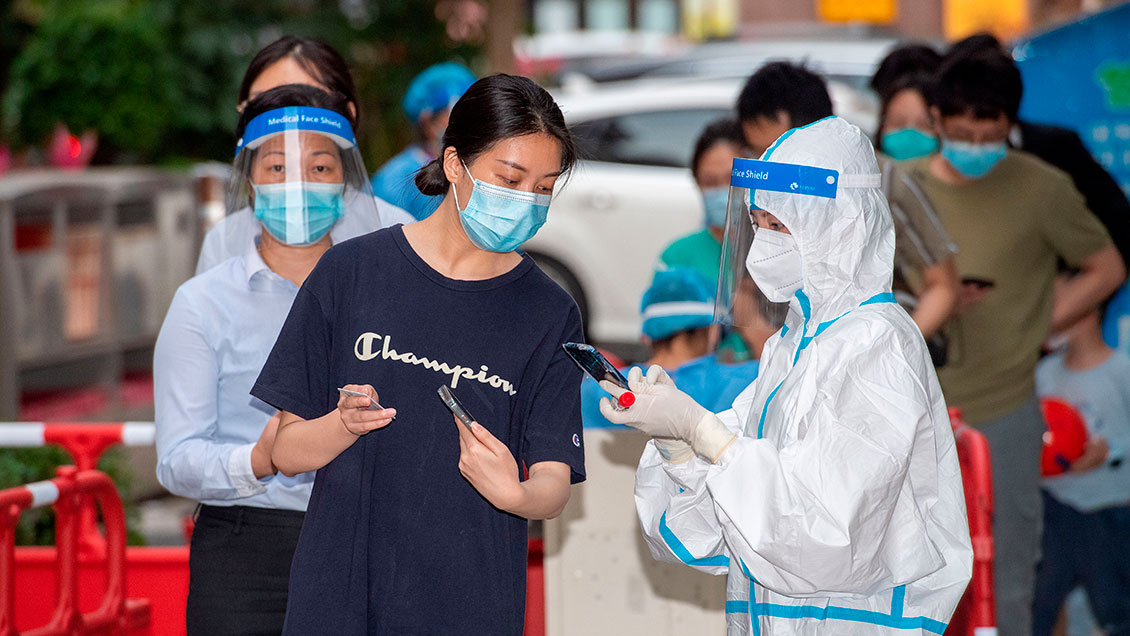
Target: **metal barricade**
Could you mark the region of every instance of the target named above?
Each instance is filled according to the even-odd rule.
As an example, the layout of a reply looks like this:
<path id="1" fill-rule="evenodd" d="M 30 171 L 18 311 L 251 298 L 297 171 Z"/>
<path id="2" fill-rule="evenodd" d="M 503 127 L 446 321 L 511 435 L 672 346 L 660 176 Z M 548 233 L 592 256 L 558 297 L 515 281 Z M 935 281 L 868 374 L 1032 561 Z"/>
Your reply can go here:
<path id="1" fill-rule="evenodd" d="M 59 467 L 57 478 L 0 491 L 0 577 L 5 593 L 0 595 L 0 636 L 17 636 L 15 611 L 16 603 L 14 528 L 24 510 L 53 504 L 56 514 L 56 598 L 54 610 L 48 625 L 22 632 L 23 636 L 76 636 L 89 634 L 142 635 L 149 633 L 150 611 L 148 600 L 125 599 L 126 563 L 126 527 L 123 507 L 115 486 L 108 476 L 96 470 L 81 471 L 73 466 Z M 92 498 L 101 508 L 105 534 L 105 590 L 98 608 L 91 612 L 79 612 L 79 552 L 80 514 Z"/>

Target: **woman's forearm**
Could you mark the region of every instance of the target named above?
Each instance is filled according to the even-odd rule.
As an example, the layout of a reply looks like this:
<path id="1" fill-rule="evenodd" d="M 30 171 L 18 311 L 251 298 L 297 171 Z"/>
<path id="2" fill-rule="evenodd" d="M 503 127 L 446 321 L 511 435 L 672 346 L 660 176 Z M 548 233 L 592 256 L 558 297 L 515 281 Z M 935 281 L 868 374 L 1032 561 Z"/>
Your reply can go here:
<path id="1" fill-rule="evenodd" d="M 569 465 L 559 462 L 541 462 L 530 467 L 528 480 L 521 482 L 522 494 L 518 501 L 506 511 L 528 519 L 541 520 L 555 518 L 562 513 L 570 497 Z"/>
<path id="2" fill-rule="evenodd" d="M 320 469 L 353 444 L 360 437 L 346 429 L 338 409 L 334 409 L 318 419 L 305 420 L 289 412 L 283 412 L 272 453 L 272 461 L 280 472 L 288 476 Z"/>

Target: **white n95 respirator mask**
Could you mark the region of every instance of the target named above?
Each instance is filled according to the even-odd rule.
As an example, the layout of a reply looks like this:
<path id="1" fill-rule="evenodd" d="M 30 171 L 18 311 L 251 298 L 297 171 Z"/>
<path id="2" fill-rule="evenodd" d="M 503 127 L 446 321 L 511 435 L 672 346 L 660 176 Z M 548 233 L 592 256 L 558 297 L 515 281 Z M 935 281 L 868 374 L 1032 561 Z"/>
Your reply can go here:
<path id="1" fill-rule="evenodd" d="M 802 268 L 802 260 L 793 235 L 763 228 L 757 228 L 746 259 L 746 267 L 758 289 L 770 301 L 780 303 L 788 301 L 795 292 L 801 288 L 803 283 Z"/>

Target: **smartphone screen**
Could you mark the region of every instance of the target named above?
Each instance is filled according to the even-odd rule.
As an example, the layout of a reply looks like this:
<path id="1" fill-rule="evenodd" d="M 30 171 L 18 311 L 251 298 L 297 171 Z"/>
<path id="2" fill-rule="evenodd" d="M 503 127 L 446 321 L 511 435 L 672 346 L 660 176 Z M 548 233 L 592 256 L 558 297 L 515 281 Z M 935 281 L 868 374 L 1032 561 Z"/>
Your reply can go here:
<path id="1" fill-rule="evenodd" d="M 579 367 L 597 381 L 607 380 L 626 390 L 629 388 L 626 378 L 595 348 L 590 345 L 581 343 L 563 343 L 563 348 Z"/>
<path id="2" fill-rule="evenodd" d="M 456 417 L 469 429 L 474 419 L 461 403 L 447 385 L 441 385 L 437 390 L 438 395 L 450 411 Z"/>

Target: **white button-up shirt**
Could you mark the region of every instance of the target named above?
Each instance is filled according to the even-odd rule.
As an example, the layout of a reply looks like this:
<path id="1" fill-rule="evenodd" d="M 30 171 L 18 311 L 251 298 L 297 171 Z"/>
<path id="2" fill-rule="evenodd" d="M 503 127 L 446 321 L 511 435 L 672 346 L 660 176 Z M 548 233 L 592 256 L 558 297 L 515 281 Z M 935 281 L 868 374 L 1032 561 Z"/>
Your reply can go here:
<path id="1" fill-rule="evenodd" d="M 243 505 L 266 508 L 305 510 L 315 473 L 302 474 L 292 478 L 279 474 L 257 480 L 251 467 L 251 451 L 275 409 L 248 394 L 276 340 L 299 288 L 270 269 L 262 260 L 252 240 L 245 254 L 229 259 L 181 285 L 172 301 L 157 341 L 154 355 L 157 467 L 158 481 L 172 493 L 213 505 Z"/>

